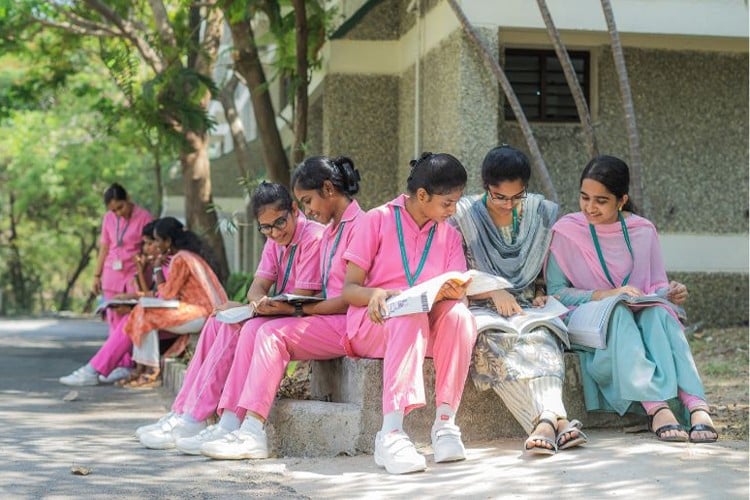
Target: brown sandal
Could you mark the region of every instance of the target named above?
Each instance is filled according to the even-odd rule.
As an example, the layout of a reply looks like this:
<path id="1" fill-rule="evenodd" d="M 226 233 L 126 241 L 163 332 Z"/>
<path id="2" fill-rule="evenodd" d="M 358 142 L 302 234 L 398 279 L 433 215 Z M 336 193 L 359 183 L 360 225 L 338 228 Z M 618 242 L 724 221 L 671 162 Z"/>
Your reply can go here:
<path id="1" fill-rule="evenodd" d="M 152 388 L 161 386 L 160 368 L 146 367 L 144 371 L 134 379 L 125 384 L 124 387 L 129 388 Z"/>

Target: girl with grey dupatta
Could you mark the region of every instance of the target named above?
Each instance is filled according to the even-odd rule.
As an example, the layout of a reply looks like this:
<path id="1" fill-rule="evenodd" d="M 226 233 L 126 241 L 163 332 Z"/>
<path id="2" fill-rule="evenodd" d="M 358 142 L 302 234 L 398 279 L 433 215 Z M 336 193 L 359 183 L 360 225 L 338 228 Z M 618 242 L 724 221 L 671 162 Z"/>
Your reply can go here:
<path id="1" fill-rule="evenodd" d="M 526 194 L 531 171 L 527 157 L 520 151 L 504 144 L 489 151 L 484 159 L 481 172 L 485 194 L 460 199 L 453 219 L 463 237 L 469 267 L 503 277 L 512 283 L 513 288 L 469 297 L 471 311 L 508 316 L 522 312 L 522 307 L 543 306 L 547 299 L 541 272 L 551 239 L 551 228 L 557 217 L 558 206 L 537 194 Z M 568 344 L 567 334 L 557 335 L 548 328 L 541 326 L 521 335 L 495 330 L 486 330 L 480 333 L 474 351 L 471 373 L 475 385 L 481 390 L 494 389 L 530 437 L 524 443 L 524 450 L 536 454 L 554 454 L 557 450 L 578 446 L 588 441 L 578 420 L 568 421 L 562 398 L 564 373 L 563 350 Z"/>

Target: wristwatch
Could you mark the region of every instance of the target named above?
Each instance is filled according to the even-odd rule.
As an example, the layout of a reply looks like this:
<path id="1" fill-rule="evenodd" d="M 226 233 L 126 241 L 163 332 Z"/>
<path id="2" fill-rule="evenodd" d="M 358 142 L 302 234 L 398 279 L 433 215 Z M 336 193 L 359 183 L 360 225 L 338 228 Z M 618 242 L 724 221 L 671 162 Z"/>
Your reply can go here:
<path id="1" fill-rule="evenodd" d="M 294 306 L 294 314 L 292 314 L 296 317 L 302 317 L 305 315 L 302 304 L 300 303 L 295 303 Z"/>

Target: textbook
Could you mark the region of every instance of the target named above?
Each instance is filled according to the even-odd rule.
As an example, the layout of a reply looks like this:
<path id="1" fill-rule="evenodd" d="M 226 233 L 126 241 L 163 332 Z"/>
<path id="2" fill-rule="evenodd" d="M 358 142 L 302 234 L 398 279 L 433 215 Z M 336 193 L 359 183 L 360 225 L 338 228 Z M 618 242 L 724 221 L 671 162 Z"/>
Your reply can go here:
<path id="1" fill-rule="evenodd" d="M 255 315 L 254 307 L 250 304 L 243 305 L 227 309 L 217 312 L 216 319 L 223 323 L 233 324 L 241 322 L 251 318 Z M 283 302 L 288 302 L 294 304 L 298 304 L 322 301 L 324 299 L 319 296 L 307 296 L 285 293 L 269 297 L 269 300 Z"/>
<path id="2" fill-rule="evenodd" d="M 471 310 L 475 317 L 478 332 L 490 329 L 520 334 L 528 332 L 540 326 L 544 326 L 554 331 L 557 336 L 564 339 L 567 331 L 565 323 L 559 318 L 569 312 L 568 308 L 562 304 L 555 298 L 550 296 L 543 307 L 537 307 L 523 308 L 523 312 L 509 317 L 504 317 L 487 308 L 472 308 Z"/>
<path id="3" fill-rule="evenodd" d="M 467 289 L 467 295 L 475 295 L 485 293 L 490 291 L 512 287 L 511 283 L 501 277 L 475 270 L 470 270 L 466 272 L 451 271 L 437 276 L 404 291 L 386 300 L 387 311 L 384 316 L 388 318 L 430 311 L 441 288 L 447 281 L 454 281 L 458 284 L 462 284 L 470 279 L 472 280 Z"/>
<path id="4" fill-rule="evenodd" d="M 632 309 L 637 309 L 658 304 L 663 304 L 677 313 L 678 317 L 682 319 L 686 317 L 684 309 L 670 302 L 663 297 L 655 294 L 636 297 L 625 294 L 618 295 L 595 301 L 591 301 L 580 305 L 570 313 L 567 326 L 571 343 L 598 349 L 606 349 L 606 336 L 609 319 L 614 308 L 618 303 L 622 302 Z"/>
<path id="5" fill-rule="evenodd" d="M 139 300 L 139 304 L 144 308 L 178 308 L 180 304 L 180 301 L 176 299 L 163 299 L 156 297 L 141 297 Z"/>
<path id="6" fill-rule="evenodd" d="M 123 306 L 134 306 L 138 303 L 138 299 L 111 299 L 101 303 L 95 311 L 95 314 L 99 314 L 104 312 L 108 308 L 118 307 Z"/>

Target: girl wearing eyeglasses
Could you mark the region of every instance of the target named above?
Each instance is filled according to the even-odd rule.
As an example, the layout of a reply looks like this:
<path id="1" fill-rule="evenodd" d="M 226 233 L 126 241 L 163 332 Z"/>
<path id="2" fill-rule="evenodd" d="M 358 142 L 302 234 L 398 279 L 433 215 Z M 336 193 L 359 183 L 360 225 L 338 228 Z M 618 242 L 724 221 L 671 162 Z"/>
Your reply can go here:
<path id="1" fill-rule="evenodd" d="M 322 301 L 294 306 L 284 303 L 284 313 L 295 316 L 276 319 L 263 324 L 254 336 L 241 334 L 235 358 L 219 404 L 220 421 L 215 430 L 208 429 L 194 438 L 177 441 L 179 450 L 197 450 L 209 457 L 220 459 L 268 458 L 269 450 L 264 425 L 290 360 L 324 360 L 346 356 L 341 337 L 345 336 L 347 304 L 341 296 L 346 266 L 342 256 L 352 242 L 363 213 L 353 196 L 359 191 L 359 174 L 350 158 L 311 157 L 305 160 L 294 171 L 291 182 L 297 199 L 309 217 L 327 225 L 320 244 L 320 278 L 322 282 Z M 243 424 L 228 434 L 222 425 L 226 421 Z"/>
<path id="2" fill-rule="evenodd" d="M 587 410 L 616 411 L 620 414 L 645 411 L 649 417 L 650 430 L 662 441 L 703 443 L 717 441 L 718 434 L 712 423 L 702 384 L 680 322 L 673 309 L 659 304 L 632 309 L 619 302 L 610 315 L 604 349 L 590 349 L 580 352 L 582 382 Z M 628 195 L 629 169 L 625 162 L 612 156 L 598 156 L 588 163 L 581 174 L 579 200 L 580 211 L 563 217 L 555 224 L 546 273 L 549 290 L 569 307 L 623 293 L 634 296 L 657 294 L 678 305 L 685 302 L 689 293 L 683 284 L 668 281 L 656 229 L 650 221 L 636 214 Z M 687 430 L 682 427 L 668 404 L 668 400 L 678 400 L 689 413 Z"/>
<path id="3" fill-rule="evenodd" d="M 138 428 L 135 433 L 145 447 L 155 449 L 173 449 L 179 439 L 196 436 L 206 428 L 206 421 L 215 412 L 232 363 L 240 336 L 252 339 L 261 325 L 277 316 L 294 314 L 285 308 L 287 304 L 269 300 L 273 294 L 290 293 L 301 295 L 313 295 L 322 289 L 318 255 L 323 226 L 306 218 L 293 201 L 287 188 L 279 184 L 263 182 L 252 193 L 251 202 L 258 230 L 268 238 L 263 249 L 261 259 L 247 294 L 247 300 L 253 306 L 255 315 L 246 321 L 237 323 L 222 323 L 213 316 L 209 317 L 202 330 L 196 351 L 188 367 L 182 387 L 173 404 L 171 411 L 156 423 Z M 235 430 L 240 422 L 229 422 L 226 418 L 218 429 L 211 426 L 210 431 Z M 229 302 L 218 306 L 215 311 L 241 306 L 242 304 Z M 182 450 L 194 454 L 199 452 L 188 448 Z"/>
<path id="4" fill-rule="evenodd" d="M 425 356 L 434 358 L 436 378 L 435 384 L 437 413 L 431 434 L 435 462 L 449 462 L 465 459 L 465 451 L 455 419 L 469 367 L 476 331 L 474 319 L 463 302 L 467 284 L 460 286 L 450 283 L 442 287 L 431 311 L 384 319 L 387 297 L 448 271 L 466 271 L 466 263 L 459 233 L 445 222 L 454 212 L 466 184 L 467 174 L 460 162 L 449 154 L 426 153 L 411 163 L 412 168 L 407 181 L 407 193 L 369 212 L 364 216 L 356 236 L 344 254 L 347 266 L 343 297 L 350 305 L 347 315 L 347 334 L 344 339 L 347 352 L 352 357 L 383 358 L 383 424 L 375 439 L 374 454 L 375 463 L 394 475 L 425 470 L 426 462 L 403 429 L 403 418 L 411 411 L 425 405 L 423 366 Z"/>
<path id="5" fill-rule="evenodd" d="M 470 297 L 471 310 L 476 314 L 508 317 L 522 312 L 524 308 L 544 305 L 546 300 L 542 269 L 551 238 L 551 228 L 557 217 L 558 206 L 538 194 L 527 194 L 527 188 L 531 173 L 528 159 L 521 151 L 506 145 L 492 148 L 484 158 L 481 169 L 485 194 L 462 198 L 453 219 L 462 234 L 470 267 L 505 278 L 513 284 L 513 288 Z M 564 373 L 563 350 L 568 344 L 567 335 L 554 333 L 566 330 L 542 325 L 522 334 L 490 328 L 479 333 L 470 375 L 479 390 L 493 389 L 529 435 L 522 448 L 529 453 L 551 455 L 557 451 L 583 444 L 587 438 L 580 429 L 581 425 L 577 420 L 569 421 L 562 399 Z"/>

